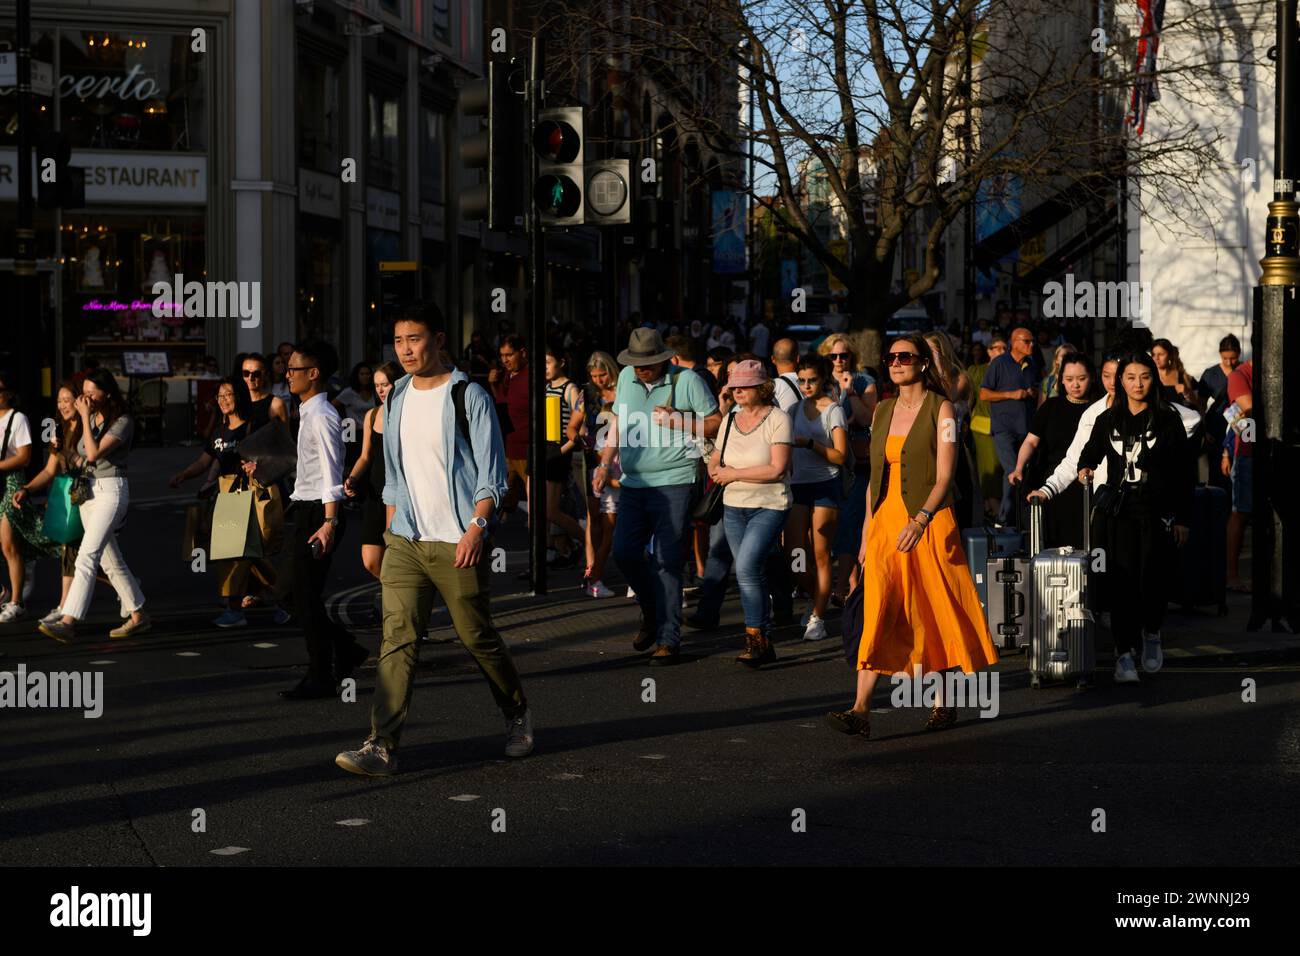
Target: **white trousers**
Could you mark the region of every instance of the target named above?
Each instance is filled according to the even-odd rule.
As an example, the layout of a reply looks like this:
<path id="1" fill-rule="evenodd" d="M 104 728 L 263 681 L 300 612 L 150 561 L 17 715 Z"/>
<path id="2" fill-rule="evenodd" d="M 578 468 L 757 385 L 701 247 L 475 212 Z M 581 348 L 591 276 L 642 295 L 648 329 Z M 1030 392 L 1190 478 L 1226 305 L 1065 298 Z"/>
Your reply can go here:
<path id="1" fill-rule="evenodd" d="M 74 578 L 67 600 L 62 609 L 65 615 L 77 620 L 83 619 L 89 609 L 96 579 L 97 569 L 101 566 L 118 595 L 124 617 L 144 606 L 144 598 L 138 582 L 129 570 L 123 559 L 115 532 L 122 523 L 129 507 L 129 490 L 126 478 L 96 478 L 91 481 L 91 497 L 80 506 L 80 515 L 84 530 L 76 561 Z"/>

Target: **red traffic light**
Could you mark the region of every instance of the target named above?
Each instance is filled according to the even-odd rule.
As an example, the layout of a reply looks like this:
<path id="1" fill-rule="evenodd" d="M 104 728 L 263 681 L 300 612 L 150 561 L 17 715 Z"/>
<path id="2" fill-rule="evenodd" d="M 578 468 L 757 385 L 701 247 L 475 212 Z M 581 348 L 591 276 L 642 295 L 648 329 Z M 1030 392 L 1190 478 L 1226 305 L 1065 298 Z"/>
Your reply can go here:
<path id="1" fill-rule="evenodd" d="M 534 136 L 534 147 L 544 160 L 555 163 L 572 163 L 578 155 L 581 145 L 580 136 L 573 126 L 565 122 L 553 120 L 547 120 L 538 124 Z"/>

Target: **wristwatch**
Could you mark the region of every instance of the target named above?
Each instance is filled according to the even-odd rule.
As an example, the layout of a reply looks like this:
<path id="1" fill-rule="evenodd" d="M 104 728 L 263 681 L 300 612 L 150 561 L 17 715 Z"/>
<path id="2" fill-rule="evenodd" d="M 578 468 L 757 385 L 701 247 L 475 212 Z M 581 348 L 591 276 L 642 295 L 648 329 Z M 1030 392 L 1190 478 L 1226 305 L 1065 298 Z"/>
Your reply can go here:
<path id="1" fill-rule="evenodd" d="M 332 517 L 326 518 L 324 523 L 329 525 L 332 527 L 337 527 L 339 523 L 339 519 L 336 515 Z"/>
<path id="2" fill-rule="evenodd" d="M 488 522 L 483 516 L 475 515 L 471 520 L 471 524 L 480 529 L 481 530 L 486 530 L 488 526 Z"/>

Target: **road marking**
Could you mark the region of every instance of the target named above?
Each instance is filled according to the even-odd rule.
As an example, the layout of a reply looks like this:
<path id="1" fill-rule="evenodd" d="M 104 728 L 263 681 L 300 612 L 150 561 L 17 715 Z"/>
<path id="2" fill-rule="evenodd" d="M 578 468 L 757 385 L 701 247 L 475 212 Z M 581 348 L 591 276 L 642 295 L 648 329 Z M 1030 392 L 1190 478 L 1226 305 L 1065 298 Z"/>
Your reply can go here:
<path id="1" fill-rule="evenodd" d="M 656 760 L 660 760 L 665 759 L 667 755 L 659 754 L 652 754 L 648 755 L 641 755 L 640 759 Z"/>
<path id="2" fill-rule="evenodd" d="M 463 794 L 450 797 L 449 800 L 459 802 L 468 802 L 480 799 L 480 795 L 468 794 Z"/>
<path id="3" fill-rule="evenodd" d="M 336 825 L 348 827 L 358 827 L 367 825 L 371 822 L 369 819 L 361 818 L 350 818 L 345 820 L 336 821 Z"/>
<path id="4" fill-rule="evenodd" d="M 816 728 L 818 725 L 814 723 L 801 723 L 797 725 L 802 728 Z"/>
<path id="5" fill-rule="evenodd" d="M 231 856 L 246 852 L 249 852 L 249 848 L 233 846 L 211 850 L 210 854 L 224 856 Z"/>
<path id="6" fill-rule="evenodd" d="M 116 663 L 114 660 L 103 659 L 99 660 L 94 660 L 89 662 L 90 664 L 95 665 L 111 665 Z"/>
<path id="7" fill-rule="evenodd" d="M 552 779 L 564 781 L 578 779 L 582 778 L 583 774 L 567 773 L 561 773 L 552 776 Z"/>
<path id="8" fill-rule="evenodd" d="M 260 649 L 266 649 L 273 648 L 279 646 L 275 643 L 265 642 L 254 643 L 253 647 Z"/>
<path id="9" fill-rule="evenodd" d="M 731 738 L 728 742 L 732 743 L 741 744 L 747 743 L 747 740 L 743 738 Z"/>
<path id="10" fill-rule="evenodd" d="M 183 657 L 196 657 L 201 656 L 199 652 L 187 651 L 182 652 L 177 652 L 176 656 Z"/>

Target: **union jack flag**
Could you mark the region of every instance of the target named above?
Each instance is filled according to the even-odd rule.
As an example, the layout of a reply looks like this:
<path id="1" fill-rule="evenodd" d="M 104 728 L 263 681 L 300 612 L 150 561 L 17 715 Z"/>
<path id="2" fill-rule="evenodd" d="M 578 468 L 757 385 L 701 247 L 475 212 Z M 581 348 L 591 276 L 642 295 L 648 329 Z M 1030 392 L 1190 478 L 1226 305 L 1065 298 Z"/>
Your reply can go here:
<path id="1" fill-rule="evenodd" d="M 1165 9 L 1165 0 L 1135 0 L 1143 19 L 1137 48 L 1136 79 L 1126 123 L 1135 128 L 1135 135 L 1140 136 L 1144 131 L 1148 104 L 1160 98 L 1156 76 L 1156 62 Z"/>

